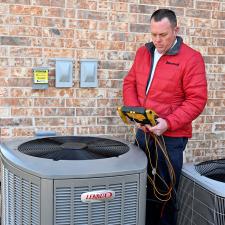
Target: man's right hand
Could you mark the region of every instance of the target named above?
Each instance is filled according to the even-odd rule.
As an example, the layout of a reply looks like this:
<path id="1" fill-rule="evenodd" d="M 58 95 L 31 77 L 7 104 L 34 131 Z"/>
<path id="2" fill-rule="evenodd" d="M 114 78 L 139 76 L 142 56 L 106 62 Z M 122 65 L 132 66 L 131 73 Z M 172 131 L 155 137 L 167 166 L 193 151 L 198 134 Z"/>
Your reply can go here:
<path id="1" fill-rule="evenodd" d="M 149 132 L 148 128 L 143 124 L 139 123 L 136 123 L 136 126 L 140 129 L 145 132 Z"/>

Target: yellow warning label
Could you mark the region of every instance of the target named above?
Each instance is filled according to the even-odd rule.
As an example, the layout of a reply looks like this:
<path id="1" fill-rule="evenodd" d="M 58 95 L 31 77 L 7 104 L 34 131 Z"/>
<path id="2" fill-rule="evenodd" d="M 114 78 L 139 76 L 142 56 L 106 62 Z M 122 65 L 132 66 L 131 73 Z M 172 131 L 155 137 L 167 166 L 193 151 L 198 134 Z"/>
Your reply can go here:
<path id="1" fill-rule="evenodd" d="M 34 83 L 37 84 L 47 84 L 48 82 L 48 70 L 35 70 L 33 71 L 34 75 Z"/>

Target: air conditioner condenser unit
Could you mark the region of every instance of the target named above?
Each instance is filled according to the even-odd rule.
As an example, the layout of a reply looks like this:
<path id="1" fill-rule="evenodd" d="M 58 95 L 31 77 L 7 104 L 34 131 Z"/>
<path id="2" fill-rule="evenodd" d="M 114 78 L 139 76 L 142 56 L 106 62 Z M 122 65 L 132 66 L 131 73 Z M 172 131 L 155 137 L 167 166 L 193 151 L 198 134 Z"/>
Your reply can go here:
<path id="1" fill-rule="evenodd" d="M 179 207 L 177 225 L 225 225 L 225 158 L 220 160 L 216 160 L 206 161 L 195 165 L 191 163 L 184 164 L 183 167 L 178 190 L 178 209 Z"/>
<path id="2" fill-rule="evenodd" d="M 96 137 L 62 136 L 23 139 L 15 139 L 1 144 L 2 186 L 2 225 L 145 225 L 146 186 L 147 159 L 143 151 L 131 144 L 114 138 Z"/>

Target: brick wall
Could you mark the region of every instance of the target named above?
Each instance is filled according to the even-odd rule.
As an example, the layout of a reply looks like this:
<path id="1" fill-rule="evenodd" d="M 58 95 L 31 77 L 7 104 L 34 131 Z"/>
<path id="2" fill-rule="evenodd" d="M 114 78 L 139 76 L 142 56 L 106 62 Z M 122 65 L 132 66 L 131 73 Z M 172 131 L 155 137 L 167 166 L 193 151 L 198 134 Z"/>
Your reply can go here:
<path id="1" fill-rule="evenodd" d="M 149 18 L 153 11 L 161 7 L 171 8 L 176 11 L 181 29 L 180 33 L 186 42 L 203 54 L 206 63 L 209 92 L 209 98 L 207 107 L 200 117 L 193 124 L 194 129 L 193 136 L 188 145 L 186 155 L 188 161 L 224 157 L 225 129 L 224 87 L 225 69 L 224 65 L 225 59 L 225 0 L 115 0 L 111 1 L 95 0 L 0 0 L 0 118 L 1 138 L 7 138 L 29 136 L 33 136 L 35 131 L 42 130 L 50 130 L 55 131 L 62 135 L 111 135 L 132 140 L 132 127 L 125 126 L 117 115 L 116 106 L 121 105 L 122 80 L 132 63 L 136 49 L 144 43 L 150 40 L 149 29 Z M 74 59 L 73 80 L 73 88 L 55 88 L 54 83 L 55 75 L 55 65 L 52 58 L 67 57 Z M 79 61 L 86 58 L 98 58 L 98 75 L 99 83 L 98 88 L 79 88 Z M 48 90 L 32 90 L 32 68 L 38 66 L 50 66 L 49 86 Z"/>

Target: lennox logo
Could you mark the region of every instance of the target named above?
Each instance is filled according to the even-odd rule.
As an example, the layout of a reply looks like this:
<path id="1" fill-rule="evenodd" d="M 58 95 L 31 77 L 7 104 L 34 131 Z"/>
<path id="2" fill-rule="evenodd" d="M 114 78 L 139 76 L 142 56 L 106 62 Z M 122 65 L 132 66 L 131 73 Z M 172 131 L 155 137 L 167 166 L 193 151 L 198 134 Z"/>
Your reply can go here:
<path id="1" fill-rule="evenodd" d="M 97 190 L 99 191 L 94 191 L 83 193 L 81 196 L 81 201 L 83 202 L 90 203 L 95 202 L 99 202 L 109 200 L 111 200 L 115 198 L 115 192 L 111 190 Z"/>

